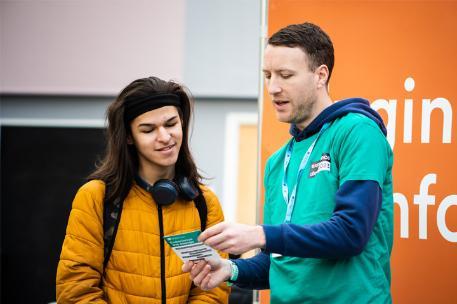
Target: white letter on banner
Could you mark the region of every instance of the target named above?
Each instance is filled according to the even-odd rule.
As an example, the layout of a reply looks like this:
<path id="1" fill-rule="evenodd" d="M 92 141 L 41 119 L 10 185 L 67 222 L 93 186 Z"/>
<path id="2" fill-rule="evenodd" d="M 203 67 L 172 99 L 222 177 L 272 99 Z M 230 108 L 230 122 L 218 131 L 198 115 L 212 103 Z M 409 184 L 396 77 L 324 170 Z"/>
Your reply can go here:
<path id="1" fill-rule="evenodd" d="M 438 228 L 441 234 L 444 238 L 450 242 L 452 242 L 456 243 L 457 241 L 457 232 L 453 232 L 448 229 L 446 223 L 446 218 L 445 220 L 447 209 L 451 206 L 457 206 L 457 195 L 449 195 L 443 200 L 439 206 L 437 214 L 437 222 Z"/>
<path id="2" fill-rule="evenodd" d="M 435 195 L 428 195 L 428 189 L 430 184 L 436 184 L 436 174 L 431 173 L 424 176 L 420 184 L 420 188 L 419 195 L 414 195 L 414 204 L 419 205 L 419 239 L 427 239 L 427 211 L 428 205 L 435 205 Z"/>
<path id="3" fill-rule="evenodd" d="M 451 143 L 452 123 L 452 109 L 451 105 L 447 99 L 439 97 L 430 102 L 430 99 L 423 99 L 422 104 L 422 118 L 421 141 L 423 143 L 430 143 L 430 128 L 431 114 L 434 109 L 439 108 L 443 111 L 443 116 L 442 143 Z"/>
<path id="4" fill-rule="evenodd" d="M 405 99 L 404 112 L 404 129 L 403 142 L 406 143 L 411 143 L 412 141 L 412 136 L 413 114 L 413 100 L 411 99 Z M 407 92 L 411 92 L 413 91 L 415 86 L 415 82 L 413 78 L 411 77 L 407 77 L 404 83 L 404 87 Z"/>

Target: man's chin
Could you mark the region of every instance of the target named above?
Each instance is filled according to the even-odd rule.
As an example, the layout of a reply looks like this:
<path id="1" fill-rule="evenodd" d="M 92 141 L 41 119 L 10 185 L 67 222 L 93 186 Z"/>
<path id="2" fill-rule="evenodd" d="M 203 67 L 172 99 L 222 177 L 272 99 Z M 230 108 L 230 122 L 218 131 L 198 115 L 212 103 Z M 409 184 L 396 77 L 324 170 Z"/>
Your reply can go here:
<path id="1" fill-rule="evenodd" d="M 276 117 L 279 122 L 286 123 L 291 123 L 291 119 L 289 115 L 284 115 L 280 113 L 276 113 Z"/>

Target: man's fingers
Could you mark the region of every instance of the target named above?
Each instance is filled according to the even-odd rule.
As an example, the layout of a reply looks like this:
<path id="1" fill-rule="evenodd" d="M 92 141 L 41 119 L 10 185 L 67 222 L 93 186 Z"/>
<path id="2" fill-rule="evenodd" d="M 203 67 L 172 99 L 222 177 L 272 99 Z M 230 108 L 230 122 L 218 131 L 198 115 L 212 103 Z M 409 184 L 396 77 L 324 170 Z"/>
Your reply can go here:
<path id="1" fill-rule="evenodd" d="M 226 242 L 230 241 L 227 237 L 225 233 L 220 233 L 216 235 L 214 235 L 206 239 L 205 244 L 209 245 L 209 246 L 218 250 L 219 250 L 219 247 L 223 246 L 227 246 L 223 244 L 227 243 Z"/>
<path id="2" fill-rule="evenodd" d="M 232 254 L 241 254 L 245 252 L 239 252 L 239 250 L 234 246 L 226 244 L 221 244 L 217 250 L 227 253 Z"/>
<path id="3" fill-rule="evenodd" d="M 185 262 L 182 267 L 182 271 L 185 272 L 189 272 L 194 264 L 192 261 L 187 261 L 189 262 Z"/>
<path id="4" fill-rule="evenodd" d="M 211 271 L 211 267 L 210 266 L 206 264 L 201 270 L 193 279 L 194 282 L 196 286 L 201 286 L 202 284 L 202 282 L 205 278 L 210 272 Z"/>
<path id="5" fill-rule="evenodd" d="M 213 288 L 209 285 L 211 280 L 211 274 L 209 274 L 202 280 L 200 288 L 205 291 L 208 290 L 212 289 Z"/>
<path id="6" fill-rule="evenodd" d="M 235 241 L 231 239 L 227 239 L 221 238 L 219 243 L 217 243 L 217 238 L 216 240 L 214 236 L 213 238 L 208 239 L 206 243 L 207 244 L 216 250 L 227 253 L 236 254 L 241 254 L 245 252 L 241 250 L 243 249 L 239 246 L 241 245 Z"/>
<path id="7" fill-rule="evenodd" d="M 190 276 L 192 280 L 196 277 L 198 276 L 198 275 L 203 269 L 207 264 L 205 261 L 199 261 L 194 263 L 191 269 L 190 270 Z"/>
<path id="8" fill-rule="evenodd" d="M 210 237 L 214 235 L 220 234 L 225 228 L 225 222 L 221 222 L 223 223 L 219 223 L 209 228 L 208 228 L 199 235 L 198 239 L 200 242 L 204 242 Z"/>

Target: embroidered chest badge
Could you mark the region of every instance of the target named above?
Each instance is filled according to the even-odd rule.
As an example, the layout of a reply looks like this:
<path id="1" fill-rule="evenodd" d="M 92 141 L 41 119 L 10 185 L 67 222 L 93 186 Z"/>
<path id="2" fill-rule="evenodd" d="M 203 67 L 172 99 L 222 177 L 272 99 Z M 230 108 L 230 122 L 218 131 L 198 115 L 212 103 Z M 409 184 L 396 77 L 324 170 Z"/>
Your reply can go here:
<path id="1" fill-rule="evenodd" d="M 328 153 L 323 153 L 319 161 L 314 162 L 311 164 L 309 176 L 311 178 L 317 175 L 319 172 L 324 171 L 330 171 L 331 165 L 331 161 L 330 154 Z"/>

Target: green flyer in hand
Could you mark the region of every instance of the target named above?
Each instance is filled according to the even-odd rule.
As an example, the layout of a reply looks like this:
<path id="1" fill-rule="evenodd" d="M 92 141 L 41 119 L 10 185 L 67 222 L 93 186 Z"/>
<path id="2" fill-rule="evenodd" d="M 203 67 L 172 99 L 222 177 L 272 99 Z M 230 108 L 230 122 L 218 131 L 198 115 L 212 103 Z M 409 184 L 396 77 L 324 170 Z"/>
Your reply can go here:
<path id="1" fill-rule="evenodd" d="M 198 237 L 201 232 L 200 230 L 190 232 L 176 235 L 164 236 L 164 238 L 177 255 L 185 262 L 188 261 L 193 261 L 214 259 L 218 259 L 220 258 L 218 254 L 215 250 L 201 242 L 198 241 Z"/>

